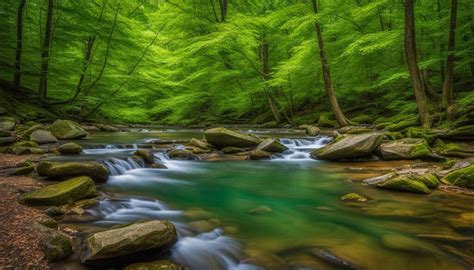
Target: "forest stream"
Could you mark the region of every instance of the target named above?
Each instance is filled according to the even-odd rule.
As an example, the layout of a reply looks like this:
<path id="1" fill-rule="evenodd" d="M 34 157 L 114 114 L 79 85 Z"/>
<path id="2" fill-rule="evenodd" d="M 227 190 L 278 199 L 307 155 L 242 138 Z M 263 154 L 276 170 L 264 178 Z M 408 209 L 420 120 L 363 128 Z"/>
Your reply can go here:
<path id="1" fill-rule="evenodd" d="M 295 130 L 243 130 L 264 137 L 277 137 L 289 149 L 281 154 L 274 154 L 271 160 L 250 161 L 246 160 L 213 162 L 201 161 L 170 160 L 164 151 L 154 152 L 156 162 L 166 165 L 168 169 L 144 168 L 144 164 L 131 158 L 138 148 L 150 148 L 150 142 L 157 138 L 177 141 L 203 137 L 202 130 L 147 130 L 123 132 L 94 132 L 84 140 L 77 141 L 85 148 L 82 154 L 74 156 L 50 156 L 49 160 L 60 161 L 95 160 L 105 164 L 111 174 L 107 182 L 97 186 L 101 196 L 98 204 L 86 210 L 85 215 L 64 217 L 63 224 L 77 228 L 79 237 L 117 225 L 144 219 L 163 219 L 171 221 L 177 229 L 178 240 L 168 256 L 171 261 L 191 269 L 435 269 L 469 269 L 472 258 L 473 229 L 459 230 L 455 226 L 459 213 L 472 211 L 472 197 L 435 190 L 431 194 L 422 196 L 414 194 L 388 191 L 361 184 L 361 180 L 380 175 L 396 167 L 413 164 L 415 161 L 371 161 L 352 163 L 320 161 L 309 158 L 309 151 L 326 145 L 332 139 L 324 136 L 310 137 Z M 55 265 L 55 269 L 84 269 L 76 255 Z M 350 191 L 364 194 L 369 200 L 363 203 L 344 202 L 339 198 Z M 173 148 L 185 148 L 180 143 L 174 143 Z"/>

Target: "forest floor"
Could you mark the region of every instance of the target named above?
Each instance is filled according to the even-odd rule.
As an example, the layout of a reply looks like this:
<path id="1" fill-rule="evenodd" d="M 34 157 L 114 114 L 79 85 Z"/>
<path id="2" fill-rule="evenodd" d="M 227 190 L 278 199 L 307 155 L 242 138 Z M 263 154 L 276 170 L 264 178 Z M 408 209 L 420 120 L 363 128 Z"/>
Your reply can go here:
<path id="1" fill-rule="evenodd" d="M 0 269 L 50 269 L 39 246 L 39 241 L 41 234 L 37 229 L 33 228 L 32 224 L 36 218 L 41 217 L 41 211 L 37 209 L 25 206 L 19 203 L 18 198 L 22 192 L 35 189 L 42 186 L 39 182 L 30 177 L 20 176 L 0 176 Z M 31 158 L 31 156 L 2 155 L 0 162 L 0 167 L 12 167 L 19 163 Z"/>

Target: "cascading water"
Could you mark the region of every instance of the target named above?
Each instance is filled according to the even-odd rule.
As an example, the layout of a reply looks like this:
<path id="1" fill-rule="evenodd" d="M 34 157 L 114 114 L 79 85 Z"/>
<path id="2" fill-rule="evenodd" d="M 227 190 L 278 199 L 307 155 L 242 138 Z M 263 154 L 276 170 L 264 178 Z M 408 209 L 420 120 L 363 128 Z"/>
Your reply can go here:
<path id="1" fill-rule="evenodd" d="M 280 142 L 288 148 L 288 150 L 281 154 L 277 155 L 274 159 L 283 160 L 311 160 L 310 153 L 312 150 L 320 148 L 324 146 L 331 141 L 331 137 L 319 136 L 312 138 L 303 138 L 299 139 L 289 138 L 280 138 Z"/>
<path id="2" fill-rule="evenodd" d="M 138 145 L 134 144 L 128 145 L 126 145 L 119 147 L 116 145 L 114 145 L 109 144 L 104 146 L 102 145 L 88 145 L 86 146 L 87 148 L 83 150 L 83 154 L 92 155 L 113 154 L 123 153 L 124 154 L 132 153 L 138 149 L 139 149 Z"/>
<path id="3" fill-rule="evenodd" d="M 96 217 L 95 223 L 99 225 L 113 225 L 131 222 L 142 219 L 155 219 L 168 220 L 174 224 L 176 228 L 178 236 L 178 241 L 171 250 L 171 259 L 177 263 L 187 267 L 192 270 L 208 269 L 227 270 L 255 270 L 263 269 L 257 266 L 241 262 L 241 248 L 238 242 L 231 238 L 223 235 L 223 230 L 218 228 L 206 233 L 197 233 L 195 229 L 183 222 L 184 217 L 181 211 L 170 210 L 166 205 L 159 201 L 139 198 L 133 198 L 129 199 L 103 199 L 97 206 L 86 211 L 90 215 Z"/>

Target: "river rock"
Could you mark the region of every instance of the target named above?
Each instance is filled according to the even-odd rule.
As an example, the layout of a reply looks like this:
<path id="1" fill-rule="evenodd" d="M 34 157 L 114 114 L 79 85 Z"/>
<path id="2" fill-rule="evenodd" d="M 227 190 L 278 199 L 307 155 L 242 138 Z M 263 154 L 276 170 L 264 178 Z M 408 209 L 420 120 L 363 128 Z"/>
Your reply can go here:
<path id="1" fill-rule="evenodd" d="M 170 248 L 177 240 L 177 236 L 175 228 L 173 224 L 167 221 L 156 220 L 150 221 L 140 221 L 90 235 L 85 241 L 85 251 L 80 258 L 82 262 L 88 264 L 97 264 L 109 262 L 113 264 L 123 261 L 134 261 L 138 260 L 147 253 L 156 255 Z"/>
<path id="2" fill-rule="evenodd" d="M 191 145 L 189 146 L 200 148 L 206 150 L 211 150 L 213 149 L 212 145 L 204 141 L 193 138 L 191 139 L 190 140 L 188 144 Z"/>
<path id="3" fill-rule="evenodd" d="M 442 182 L 449 183 L 460 187 L 474 189 L 474 164 L 471 165 L 467 167 L 455 170 L 452 171 L 442 178 Z"/>
<path id="4" fill-rule="evenodd" d="M 44 130 L 47 128 L 44 125 L 40 124 L 36 124 L 32 126 L 22 132 L 23 136 L 27 138 L 29 138 L 32 133 L 37 130 Z"/>
<path id="5" fill-rule="evenodd" d="M 59 163 L 53 162 L 43 161 L 39 163 L 37 169 L 38 175 L 53 178 L 62 178 L 78 176 L 88 176 L 97 181 L 106 181 L 108 177 L 109 173 L 108 169 L 103 165 L 99 163 L 93 162 L 73 162 Z"/>
<path id="6" fill-rule="evenodd" d="M 220 150 L 225 154 L 231 154 L 240 153 L 245 151 L 246 150 L 241 148 L 235 147 L 226 147 Z"/>
<path id="7" fill-rule="evenodd" d="M 405 132 L 406 137 L 411 138 L 419 138 L 424 139 L 431 145 L 436 139 L 438 135 L 437 133 L 430 129 L 424 129 L 420 127 L 409 127 Z"/>
<path id="8" fill-rule="evenodd" d="M 346 126 L 339 129 L 338 130 L 339 133 L 344 134 L 360 134 L 364 133 L 373 132 L 374 130 L 370 128 L 368 128 L 364 126 Z"/>
<path id="9" fill-rule="evenodd" d="M 257 146 L 261 140 L 257 137 L 253 135 L 247 134 L 241 132 L 235 131 L 225 128 L 213 128 L 205 131 L 204 135 L 208 143 L 220 149 L 231 146 L 236 147 L 248 147 Z"/>
<path id="10" fill-rule="evenodd" d="M 50 132 L 45 130 L 37 130 L 33 132 L 32 132 L 29 137 L 31 141 L 33 141 L 39 144 L 56 143 L 58 142 L 57 138 Z"/>
<path id="11" fill-rule="evenodd" d="M 346 194 L 345 193 L 342 197 L 341 195 L 341 200 L 344 201 L 359 202 L 363 202 L 367 201 L 367 198 L 364 196 L 357 193 L 350 193 Z"/>
<path id="12" fill-rule="evenodd" d="M 123 269 L 125 270 L 183 270 L 187 269 L 183 267 L 173 263 L 167 260 L 158 260 L 156 261 L 140 263 L 136 263 L 128 266 Z"/>
<path id="13" fill-rule="evenodd" d="M 44 234 L 41 238 L 39 243 L 40 249 L 44 252 L 45 258 L 48 262 L 55 262 L 63 259 L 72 254 L 72 242 L 69 238 L 58 232 L 53 230 L 51 230 Z"/>
<path id="14" fill-rule="evenodd" d="M 248 159 L 253 160 L 271 159 L 271 154 L 268 152 L 261 150 L 253 150 L 248 153 Z"/>
<path id="15" fill-rule="evenodd" d="M 84 198 L 96 196 L 97 192 L 94 183 L 90 177 L 82 176 L 44 187 L 32 192 L 22 195 L 20 199 L 22 203 L 33 205 L 61 205 L 70 203 Z"/>
<path id="16" fill-rule="evenodd" d="M 58 225 L 57 221 L 50 217 L 51 216 L 45 215 L 41 215 L 40 217 L 36 219 L 36 222 L 49 228 L 53 228 L 53 229 L 58 227 Z"/>
<path id="17" fill-rule="evenodd" d="M 4 172 L 6 175 L 15 176 L 23 175 L 27 175 L 33 172 L 34 171 L 34 167 L 32 163 L 29 161 L 27 161 L 23 163 L 18 167 L 5 170 Z"/>
<path id="18" fill-rule="evenodd" d="M 465 158 L 474 157 L 474 150 L 472 149 L 467 148 L 455 143 L 445 143 L 441 140 L 439 139 L 437 140 L 436 140 L 434 145 L 433 148 L 436 153 L 443 156 L 456 157 Z"/>
<path id="19" fill-rule="evenodd" d="M 429 188 L 422 182 L 420 181 L 416 181 L 408 177 L 403 176 L 399 176 L 377 184 L 377 187 L 385 189 L 388 189 L 400 191 L 405 191 L 415 193 L 425 194 L 429 194 L 430 192 Z"/>
<path id="20" fill-rule="evenodd" d="M 430 159 L 434 156 L 431 151 L 431 150 L 425 139 L 410 138 L 401 139 L 382 143 L 379 147 L 378 151 L 384 160 L 397 159 L 409 159 L 426 158 Z"/>
<path id="21" fill-rule="evenodd" d="M 8 130 L 0 129 L 0 137 L 4 138 L 5 137 L 9 137 L 13 135 L 13 133 L 12 132 Z"/>
<path id="22" fill-rule="evenodd" d="M 82 146 L 76 143 L 72 142 L 68 143 L 63 144 L 58 147 L 58 151 L 62 154 L 67 155 L 76 155 L 81 153 L 83 149 Z"/>
<path id="23" fill-rule="evenodd" d="M 87 136 L 88 134 L 78 123 L 68 120 L 56 120 L 48 129 L 56 138 L 61 139 L 78 139 Z"/>
<path id="24" fill-rule="evenodd" d="M 3 121 L 1 122 L 0 123 L 0 129 L 6 130 L 10 130 L 11 131 L 15 129 L 16 123 L 15 121 Z"/>
<path id="25" fill-rule="evenodd" d="M 181 160 L 199 160 L 199 157 L 190 151 L 182 149 L 173 149 L 168 152 L 168 156 L 172 159 Z"/>
<path id="26" fill-rule="evenodd" d="M 270 152 L 279 153 L 286 151 L 288 148 L 279 141 L 278 139 L 274 138 L 267 138 L 258 145 L 256 149 L 259 150 Z"/>
<path id="27" fill-rule="evenodd" d="M 306 128 L 306 134 L 309 136 L 315 136 L 319 135 L 320 131 L 321 130 L 317 127 L 313 125 L 308 125 Z"/>
<path id="28" fill-rule="evenodd" d="M 0 137 L 0 146 L 3 146 L 10 145 L 16 142 L 16 138 L 15 136 L 12 136 L 8 137 Z"/>
<path id="29" fill-rule="evenodd" d="M 17 147 L 38 147 L 38 144 L 36 142 L 30 141 L 21 141 L 16 143 L 12 146 Z"/>
<path id="30" fill-rule="evenodd" d="M 333 160 L 350 159 L 359 158 L 361 157 L 370 156 L 377 147 L 378 147 L 382 140 L 383 135 L 381 133 L 377 133 L 369 133 L 354 135 L 347 135 L 340 139 L 337 139 L 333 142 L 322 148 L 314 150 L 311 154 L 312 158 Z"/>
<path id="31" fill-rule="evenodd" d="M 139 149 L 135 152 L 135 156 L 136 155 L 142 158 L 144 162 L 148 164 L 152 164 L 155 162 L 155 158 L 152 151 L 145 149 Z"/>
<path id="32" fill-rule="evenodd" d="M 40 148 L 32 147 L 15 147 L 13 150 L 13 151 L 15 155 L 22 155 L 39 154 L 45 154 L 46 152 L 46 150 Z"/>

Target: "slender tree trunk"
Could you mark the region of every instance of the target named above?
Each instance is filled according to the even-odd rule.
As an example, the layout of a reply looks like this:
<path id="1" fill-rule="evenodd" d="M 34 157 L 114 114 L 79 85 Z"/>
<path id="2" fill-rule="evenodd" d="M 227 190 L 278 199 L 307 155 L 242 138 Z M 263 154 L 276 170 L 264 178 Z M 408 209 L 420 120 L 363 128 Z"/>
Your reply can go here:
<path id="1" fill-rule="evenodd" d="M 456 26 L 457 10 L 458 0 L 451 0 L 451 8 L 450 21 L 448 43 L 448 54 L 446 62 L 444 82 L 443 87 L 443 91 L 442 100 L 443 106 L 446 111 L 449 111 L 453 103 L 453 89 L 454 69 L 455 55 L 454 57 L 455 43 L 455 36 Z"/>
<path id="2" fill-rule="evenodd" d="M 18 89 L 21 87 L 21 57 L 22 53 L 23 35 L 23 21 L 24 11 L 26 3 L 26 0 L 20 0 L 17 13 L 17 38 L 16 53 L 14 69 L 15 68 L 14 72 L 13 85 L 13 86 Z"/>
<path id="3" fill-rule="evenodd" d="M 427 96 L 431 99 L 437 99 L 439 96 L 430 80 L 430 73 L 428 69 L 423 69 L 422 72 L 423 80 L 423 84 L 426 91 Z"/>
<path id="4" fill-rule="evenodd" d="M 263 72 L 263 76 L 264 84 L 266 84 L 266 83 L 270 77 L 269 56 L 269 45 L 267 41 L 263 41 L 261 46 L 262 48 L 262 52 Z M 280 123 L 282 119 L 282 117 L 278 108 L 275 100 L 267 86 L 265 85 L 265 91 L 269 105 L 276 122 Z"/>
<path id="5" fill-rule="evenodd" d="M 322 68 L 325 87 L 328 98 L 330 102 L 331 108 L 335 116 L 337 121 L 340 126 L 346 126 L 350 124 L 350 122 L 343 113 L 339 106 L 335 93 L 332 79 L 331 78 L 330 70 L 328 60 L 325 52 L 321 28 L 319 22 L 316 22 L 315 25 L 316 32 L 320 54 L 320 60 Z M 316 15 L 318 12 L 318 6 L 316 0 L 312 0 L 313 10 Z"/>
<path id="6" fill-rule="evenodd" d="M 227 13 L 228 1 L 229 0 L 219 0 L 219 2 L 221 13 L 221 19 L 220 17 L 221 22 L 225 22 Z"/>
<path id="7" fill-rule="evenodd" d="M 50 46 L 51 44 L 52 24 L 53 10 L 54 0 L 48 0 L 48 8 L 46 22 L 44 39 L 42 47 L 41 58 L 40 80 L 39 81 L 39 99 L 43 104 L 47 99 L 47 83 L 48 79 L 49 59 Z"/>
<path id="8" fill-rule="evenodd" d="M 423 88 L 422 80 L 420 70 L 418 65 L 416 47 L 415 25 L 414 10 L 414 0 L 405 0 L 405 54 L 407 62 L 409 72 L 412 83 L 414 90 L 419 113 L 420 120 L 423 128 L 431 128 L 431 121 L 427 105 L 426 99 L 425 92 Z"/>

